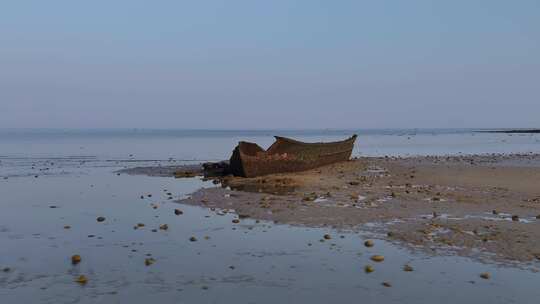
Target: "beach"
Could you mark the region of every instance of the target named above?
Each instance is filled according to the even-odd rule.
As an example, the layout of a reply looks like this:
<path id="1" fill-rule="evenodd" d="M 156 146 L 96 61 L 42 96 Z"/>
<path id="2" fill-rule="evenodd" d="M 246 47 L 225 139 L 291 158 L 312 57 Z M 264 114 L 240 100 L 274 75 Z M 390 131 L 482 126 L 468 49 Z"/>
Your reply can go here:
<path id="1" fill-rule="evenodd" d="M 407 134 L 404 130 L 388 134 L 384 133 L 360 136 L 352 160 L 300 173 L 280 174 L 248 179 L 235 177 L 204 178 L 198 171 L 201 162 L 225 160 L 237 139 L 247 137 L 266 146 L 273 140 L 269 135 L 236 133 L 223 135 L 114 133 L 32 134 L 0 137 L 1 159 L 0 198 L 0 298 L 7 303 L 113 303 L 122 302 L 143 303 L 148 301 L 213 303 L 237 301 L 244 303 L 307 302 L 314 303 L 347 302 L 354 298 L 369 302 L 453 303 L 459 301 L 530 303 L 540 295 L 536 287 L 540 270 L 538 238 L 540 148 L 537 137 L 500 134 L 473 135 L 465 132 Z M 321 134 L 291 134 L 306 141 L 342 139 L 342 134 Z M 466 146 L 470 149 L 446 156 L 445 151 Z M 178 175 L 179 171 L 192 171 L 196 174 Z M 72 263 L 74 255 L 80 256 L 80 262 Z M 365 142 L 382 144 L 367 147 Z M 492 151 L 477 155 L 476 150 Z"/>

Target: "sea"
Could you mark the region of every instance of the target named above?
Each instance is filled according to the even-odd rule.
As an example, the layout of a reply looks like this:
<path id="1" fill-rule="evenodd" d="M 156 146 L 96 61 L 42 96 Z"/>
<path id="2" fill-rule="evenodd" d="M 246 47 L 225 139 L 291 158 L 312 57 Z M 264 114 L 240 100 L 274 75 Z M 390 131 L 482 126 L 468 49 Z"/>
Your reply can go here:
<path id="1" fill-rule="evenodd" d="M 183 179 L 116 174 L 119 169 L 140 166 L 166 166 L 228 159 L 234 146 L 241 140 L 256 142 L 266 149 L 273 141 L 274 134 L 311 142 L 342 140 L 356 133 L 358 137 L 353 153 L 355 157 L 374 156 L 461 155 L 501 153 L 540 153 L 540 134 L 514 134 L 479 132 L 484 130 L 460 129 L 304 130 L 237 130 L 61 129 L 0 129 L 0 303 L 239 303 L 536 303 L 540 297 L 540 265 L 534 262 L 513 264 L 488 262 L 447 254 L 433 254 L 384 241 L 382 237 L 360 229 L 347 231 L 324 227 L 312 228 L 245 219 L 239 224 L 232 223 L 235 213 L 179 204 L 175 201 L 203 187 L 220 186 L 196 177 Z M 385 255 L 385 262 L 375 264 L 368 258 L 375 254 Z M 74 266 L 71 262 L 71 255 L 79 254 L 83 260 Z M 375 239 L 375 246 L 367 249 L 363 244 L 367 238 Z M 374 266 L 375 272 L 365 274 L 364 267 L 369 264 Z M 83 274 L 88 282 L 82 285 L 74 281 Z M 483 272 L 492 273 L 489 281 L 478 277 Z M 414 272 L 402 271 L 404 264 L 412 265 Z M 324 234 L 333 235 L 331 240 L 320 242 Z M 181 209 L 184 214 L 176 215 L 174 209 Z M 167 230 L 158 228 L 167 223 Z"/>

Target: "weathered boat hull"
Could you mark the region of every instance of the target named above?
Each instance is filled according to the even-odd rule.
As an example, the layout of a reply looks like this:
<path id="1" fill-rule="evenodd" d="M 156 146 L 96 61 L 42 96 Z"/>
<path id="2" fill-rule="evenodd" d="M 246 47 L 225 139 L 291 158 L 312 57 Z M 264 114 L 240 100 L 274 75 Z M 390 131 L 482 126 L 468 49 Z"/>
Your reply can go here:
<path id="1" fill-rule="evenodd" d="M 265 151 L 256 144 L 247 142 L 240 142 L 234 150 L 230 160 L 230 172 L 236 176 L 253 177 L 277 173 L 294 172 L 303 171 L 334 163 L 348 160 L 352 153 L 356 136 L 355 135 L 343 141 L 324 143 L 306 143 L 283 137 L 276 137 L 276 142 Z"/>

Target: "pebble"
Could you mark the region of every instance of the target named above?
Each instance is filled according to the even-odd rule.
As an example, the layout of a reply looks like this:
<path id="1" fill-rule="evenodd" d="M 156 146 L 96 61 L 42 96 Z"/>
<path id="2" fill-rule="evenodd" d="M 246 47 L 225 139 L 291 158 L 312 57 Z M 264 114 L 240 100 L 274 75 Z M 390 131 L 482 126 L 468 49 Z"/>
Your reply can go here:
<path id="1" fill-rule="evenodd" d="M 482 273 L 481 272 L 480 276 L 482 279 L 486 279 L 486 280 L 490 278 L 491 277 L 490 273 L 486 272 Z"/>
<path id="2" fill-rule="evenodd" d="M 197 238 L 193 236 L 192 237 L 191 236 L 189 240 L 192 242 L 198 241 L 197 240 Z"/>
<path id="3" fill-rule="evenodd" d="M 233 223 L 237 224 L 237 223 L 241 222 L 237 219 L 233 219 L 232 222 Z"/>
<path id="4" fill-rule="evenodd" d="M 155 259 L 153 258 L 146 258 L 145 261 L 145 265 L 148 266 L 153 265 L 151 264 L 155 263 Z"/>
<path id="5" fill-rule="evenodd" d="M 370 273 L 374 271 L 374 270 L 373 266 L 369 265 L 366 265 L 364 269 L 366 273 Z"/>
<path id="6" fill-rule="evenodd" d="M 371 257 L 371 260 L 375 262 L 380 262 L 384 261 L 384 256 L 380 255 L 375 255 Z"/>
<path id="7" fill-rule="evenodd" d="M 105 217 L 99 216 L 101 217 L 97 217 L 96 221 L 97 219 L 97 222 L 104 222 L 105 221 Z"/>
<path id="8" fill-rule="evenodd" d="M 410 272 L 414 270 L 413 267 L 407 264 L 405 266 L 404 264 L 403 270 L 407 272 Z"/>
<path id="9" fill-rule="evenodd" d="M 368 247 L 372 247 L 374 246 L 374 242 L 371 240 L 366 240 L 364 243 L 365 246 Z"/>
<path id="10" fill-rule="evenodd" d="M 519 216 L 515 215 L 512 216 L 512 221 L 519 221 Z"/>
<path id="11" fill-rule="evenodd" d="M 62 228 L 66 229 L 70 229 L 72 227 L 68 225 L 66 225 Z"/>
<path id="12" fill-rule="evenodd" d="M 74 255 L 71 257 L 71 261 L 73 265 L 75 265 L 81 262 L 82 259 L 80 255 Z"/>
<path id="13" fill-rule="evenodd" d="M 5 267 L 1 270 L 4 272 L 6 272 L 6 273 L 11 271 L 11 268 L 7 267 Z"/>
<path id="14" fill-rule="evenodd" d="M 383 282 L 382 285 L 385 287 L 392 287 L 391 283 L 387 282 Z"/>
<path id="15" fill-rule="evenodd" d="M 83 275 L 78 276 L 75 280 L 75 282 L 76 282 L 82 285 L 85 285 L 88 281 L 87 277 Z"/>
<path id="16" fill-rule="evenodd" d="M 159 226 L 159 229 L 162 230 L 168 230 L 168 225 L 167 224 L 163 224 Z"/>
<path id="17" fill-rule="evenodd" d="M 183 211 L 178 209 L 175 209 L 174 212 L 175 215 L 182 215 L 183 213 Z"/>
<path id="18" fill-rule="evenodd" d="M 322 237 L 326 240 L 330 240 L 331 238 L 332 237 L 328 234 L 326 234 Z"/>

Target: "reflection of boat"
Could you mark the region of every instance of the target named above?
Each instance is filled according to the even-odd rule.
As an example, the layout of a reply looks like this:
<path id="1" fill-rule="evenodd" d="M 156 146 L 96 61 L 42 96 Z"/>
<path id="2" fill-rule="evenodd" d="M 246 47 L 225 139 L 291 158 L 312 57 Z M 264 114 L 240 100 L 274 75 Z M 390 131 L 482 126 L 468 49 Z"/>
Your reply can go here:
<path id="1" fill-rule="evenodd" d="M 343 141 L 324 143 L 306 143 L 282 137 L 275 136 L 276 140 L 266 151 L 256 144 L 247 142 L 240 142 L 234 150 L 230 160 L 230 172 L 237 176 L 252 177 L 276 173 L 304 171 L 337 162 L 349 160 L 357 135 L 353 136 Z"/>

